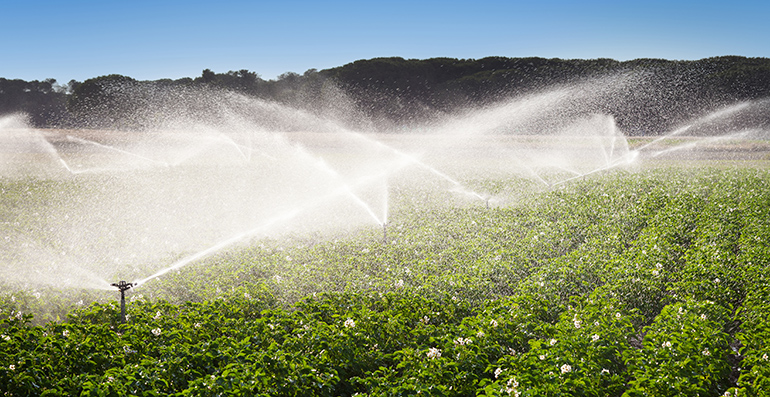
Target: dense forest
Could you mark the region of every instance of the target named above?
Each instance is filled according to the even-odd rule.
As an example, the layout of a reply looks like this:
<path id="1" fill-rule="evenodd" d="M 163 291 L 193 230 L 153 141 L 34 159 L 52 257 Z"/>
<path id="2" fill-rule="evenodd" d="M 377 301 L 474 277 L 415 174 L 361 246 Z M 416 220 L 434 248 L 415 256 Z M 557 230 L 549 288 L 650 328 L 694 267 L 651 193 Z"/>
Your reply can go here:
<path id="1" fill-rule="evenodd" d="M 67 127 L 72 128 L 105 127 L 84 121 L 83 114 L 101 112 L 106 120 L 116 120 L 132 109 L 125 107 L 125 90 L 107 89 L 116 86 L 142 87 L 157 92 L 179 89 L 212 88 L 234 91 L 244 95 L 313 111 L 346 104 L 344 109 L 387 129 L 419 124 L 441 115 L 533 93 L 559 86 L 581 87 L 597 91 L 583 105 L 587 109 L 613 115 L 621 128 L 630 134 L 652 134 L 659 133 L 703 111 L 746 100 L 770 98 L 770 58 L 752 58 L 726 56 L 690 61 L 676 61 L 657 59 L 640 59 L 622 62 L 610 59 L 575 60 L 491 57 L 476 59 L 435 58 L 423 60 L 396 58 L 379 58 L 356 61 L 339 67 L 323 70 L 311 69 L 302 74 L 287 72 L 272 80 L 264 80 L 257 73 L 247 70 L 219 73 L 206 69 L 199 77 L 173 80 L 139 81 L 127 76 L 111 75 L 60 84 L 53 80 L 31 81 L 0 79 L 0 114 L 26 113 L 32 126 L 43 128 Z M 602 91 L 595 88 L 614 84 L 614 89 Z"/>

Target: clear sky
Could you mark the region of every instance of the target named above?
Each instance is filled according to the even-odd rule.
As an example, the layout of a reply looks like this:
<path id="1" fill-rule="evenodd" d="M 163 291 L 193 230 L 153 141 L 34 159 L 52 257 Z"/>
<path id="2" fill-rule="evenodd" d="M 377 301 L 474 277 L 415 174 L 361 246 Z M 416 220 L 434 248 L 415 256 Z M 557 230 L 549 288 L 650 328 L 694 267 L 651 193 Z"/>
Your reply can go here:
<path id="1" fill-rule="evenodd" d="M 32 80 L 55 78 L 60 83 L 117 73 L 142 80 L 199 76 L 206 67 L 218 73 L 247 68 L 268 80 L 288 71 L 300 73 L 312 68 L 322 70 L 362 59 L 395 56 L 423 59 L 432 57 L 481 58 L 487 56 L 564 58 L 611 58 L 619 60 L 657 58 L 690 60 L 723 55 L 770 57 L 770 0 L 697 1 L 671 0 L 632 1 L 562 0 L 493 1 L 345 0 L 275 0 L 271 1 L 191 0 L 0 0 L 0 78 Z"/>

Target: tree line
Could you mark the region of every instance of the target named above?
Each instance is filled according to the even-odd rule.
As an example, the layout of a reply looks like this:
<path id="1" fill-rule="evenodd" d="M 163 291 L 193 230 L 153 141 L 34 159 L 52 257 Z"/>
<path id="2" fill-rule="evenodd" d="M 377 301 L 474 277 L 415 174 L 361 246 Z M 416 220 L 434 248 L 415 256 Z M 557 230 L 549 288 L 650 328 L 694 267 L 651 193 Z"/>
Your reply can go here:
<path id="1" fill-rule="evenodd" d="M 0 79 L 0 115 L 18 112 L 26 113 L 33 127 L 90 127 L 79 115 L 96 110 L 113 111 L 113 117 L 120 117 L 122 98 L 106 88 L 117 84 L 166 89 L 184 89 L 208 87 L 237 92 L 247 96 L 311 110 L 331 106 L 342 97 L 351 111 L 384 124 L 403 126 L 421 123 L 439 115 L 490 104 L 508 98 L 539 92 L 550 87 L 573 86 L 588 81 L 596 81 L 594 85 L 576 86 L 598 91 L 583 106 L 614 115 L 620 127 L 631 133 L 642 134 L 662 131 L 701 110 L 738 102 L 770 97 L 770 59 L 724 56 L 691 61 L 640 59 L 622 62 L 610 59 L 564 59 L 490 57 L 479 59 L 436 58 L 420 60 L 395 57 L 360 60 L 341 66 L 324 70 L 311 69 L 302 74 L 287 72 L 271 80 L 262 79 L 255 71 L 243 70 L 218 73 L 206 68 L 199 77 L 142 81 L 120 75 L 107 75 L 60 85 L 55 80 L 31 81 Z M 602 84 L 617 84 L 616 88 L 602 91 Z"/>

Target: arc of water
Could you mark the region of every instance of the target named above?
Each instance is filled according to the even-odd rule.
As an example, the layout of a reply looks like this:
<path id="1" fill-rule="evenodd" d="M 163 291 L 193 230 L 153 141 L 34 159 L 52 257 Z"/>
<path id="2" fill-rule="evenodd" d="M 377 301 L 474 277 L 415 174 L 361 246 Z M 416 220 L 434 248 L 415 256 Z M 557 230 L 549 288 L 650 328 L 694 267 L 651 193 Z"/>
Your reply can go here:
<path id="1" fill-rule="evenodd" d="M 234 141 L 231 137 L 223 133 L 219 136 L 219 140 L 228 144 L 232 145 L 238 152 L 245 161 L 250 161 L 252 156 L 253 150 L 252 148 L 238 143 Z"/>
<path id="2" fill-rule="evenodd" d="M 302 211 L 295 209 L 279 215 L 269 220 L 255 228 L 243 233 L 233 236 L 199 252 L 184 258 L 176 262 L 170 266 L 155 273 L 147 277 L 134 282 L 134 286 L 137 287 L 151 280 L 161 276 L 169 272 L 180 268 L 188 264 L 209 256 L 221 250 L 247 238 L 251 237 L 265 230 L 278 222 L 289 220 L 299 214 Z"/>
<path id="3" fill-rule="evenodd" d="M 361 205 L 374 220 L 379 224 L 383 225 L 387 224 L 388 218 L 388 193 L 387 184 L 384 184 L 383 193 L 383 214 L 381 218 L 375 214 L 374 210 L 368 205 L 357 195 L 352 191 L 351 186 L 346 184 L 343 188 L 346 194 L 350 195 L 357 203 Z M 373 181 L 384 180 L 388 175 L 396 170 L 404 167 L 408 163 L 400 162 L 382 171 L 381 172 L 360 178 L 354 181 L 354 185 L 366 185 L 372 183 Z"/>
<path id="4" fill-rule="evenodd" d="M 536 179 L 542 183 L 546 186 L 550 186 L 550 183 L 547 181 L 530 166 L 523 161 L 517 158 L 513 158 L 517 166 L 519 166 L 523 168 Z"/>
<path id="5" fill-rule="evenodd" d="M 701 144 L 717 142 L 722 140 L 738 138 L 743 137 L 749 134 L 752 131 L 750 130 L 740 132 L 728 135 L 722 136 L 713 137 L 688 143 L 679 145 L 666 149 L 658 151 L 652 154 L 652 157 L 657 157 L 671 152 L 693 148 Z"/>
<path id="6" fill-rule="evenodd" d="M 168 163 L 147 157 L 128 151 L 111 146 L 102 144 L 94 141 L 75 137 L 68 135 L 66 137 L 68 140 L 83 144 L 88 144 L 92 145 L 112 151 L 131 156 L 141 159 L 148 162 L 158 164 L 167 167 L 171 166 Z"/>
<path id="7" fill-rule="evenodd" d="M 547 181 L 539 174 L 535 171 L 531 167 L 524 165 L 525 169 L 529 171 L 534 177 L 545 185 L 548 186 L 552 186 L 550 185 L 552 184 Z"/>
<path id="8" fill-rule="evenodd" d="M 399 151 L 397 151 L 398 154 L 406 159 L 410 162 L 427 170 L 432 173 L 456 186 L 453 190 L 479 199 L 485 201 L 487 198 L 474 191 L 467 188 L 458 181 L 449 176 L 433 167 L 426 164 L 415 157 Z"/>
<path id="9" fill-rule="evenodd" d="M 75 174 L 76 172 L 73 171 L 64 160 L 64 159 L 59 156 L 58 159 L 59 161 L 66 170 L 71 174 Z"/>
<path id="10" fill-rule="evenodd" d="M 302 147 L 301 146 L 297 149 L 305 155 L 311 158 L 316 167 L 335 179 L 336 181 L 341 183 L 345 194 L 349 196 L 352 200 L 366 211 L 378 223 L 383 223 L 366 202 L 360 197 L 345 183 L 344 178 L 325 161 L 319 157 L 313 156 Z"/>
<path id="11" fill-rule="evenodd" d="M 642 150 L 655 144 L 662 141 L 681 134 L 685 132 L 694 126 L 708 123 L 722 117 L 728 116 L 750 106 L 751 102 L 742 102 L 713 112 L 693 122 L 670 133 L 664 135 L 635 149 L 638 151 Z"/>
<path id="12" fill-rule="evenodd" d="M 567 182 L 600 172 L 608 170 L 624 165 L 630 164 L 636 159 L 638 155 L 638 151 L 630 152 L 631 153 L 623 158 L 618 159 L 605 166 L 600 167 L 585 173 L 580 174 L 551 184 L 551 186 L 555 186 L 567 183 Z"/>
<path id="13" fill-rule="evenodd" d="M 163 275 L 209 256 L 246 239 L 253 237 L 273 226 L 281 222 L 285 222 L 290 220 L 302 213 L 333 199 L 341 195 L 347 195 L 348 186 L 342 186 L 341 188 L 334 190 L 328 194 L 307 202 L 292 209 L 284 212 L 270 219 L 256 227 L 247 231 L 233 236 L 215 244 L 203 250 L 179 260 L 170 266 L 159 271 L 145 278 L 133 282 L 135 288 Z M 358 181 L 358 183 L 364 183 L 373 177 L 367 177 Z M 380 225 L 382 222 L 375 216 L 375 218 Z"/>
<path id="14" fill-rule="evenodd" d="M 655 139 L 654 140 L 635 149 L 637 151 L 641 151 L 660 142 L 675 136 L 680 135 L 691 128 L 694 125 L 690 124 L 680 128 L 670 133 Z"/>
<path id="15" fill-rule="evenodd" d="M 459 182 L 431 166 L 421 161 L 415 157 L 372 138 L 364 136 L 362 134 L 353 132 L 348 130 L 342 130 L 340 131 L 358 139 L 377 146 L 390 152 L 406 160 L 411 163 L 423 168 L 453 184 L 458 190 L 484 201 L 488 199 L 472 190 L 468 189 Z"/>
<path id="16" fill-rule="evenodd" d="M 76 173 L 67 163 L 61 156 L 57 150 L 52 143 L 48 141 L 45 136 L 41 131 L 37 130 L 31 130 L 33 134 L 36 134 L 34 138 L 36 141 L 40 142 L 43 147 L 43 150 L 48 154 L 53 157 L 62 165 L 65 170 L 71 174 L 75 174 Z"/>
<path id="17" fill-rule="evenodd" d="M 356 194 L 346 182 L 344 178 L 322 158 L 311 154 L 301 146 L 297 147 L 301 153 L 311 158 L 315 166 L 342 184 L 344 191 L 354 202 L 365 210 L 377 223 L 382 224 L 387 222 L 387 196 L 385 199 L 385 210 L 382 219 L 375 213 L 371 206 L 364 201 L 360 196 Z M 388 173 L 392 172 L 391 168 L 395 169 L 401 167 L 388 167 L 384 171 L 363 178 L 359 178 L 357 184 L 361 184 L 364 181 L 372 180 L 386 177 Z M 387 186 L 384 193 L 387 195 Z"/>
<path id="18" fill-rule="evenodd" d="M 559 165 L 553 165 L 553 167 L 561 170 L 578 176 L 581 176 L 584 175 L 579 172 L 572 169 L 567 168 Z M 607 163 L 609 163 L 609 159 L 607 159 Z"/>

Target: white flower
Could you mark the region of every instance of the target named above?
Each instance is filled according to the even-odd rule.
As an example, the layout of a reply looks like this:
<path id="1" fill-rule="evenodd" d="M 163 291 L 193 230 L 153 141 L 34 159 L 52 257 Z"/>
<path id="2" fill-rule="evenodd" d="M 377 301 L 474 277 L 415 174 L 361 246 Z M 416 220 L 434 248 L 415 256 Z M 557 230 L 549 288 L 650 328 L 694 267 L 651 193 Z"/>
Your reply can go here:
<path id="1" fill-rule="evenodd" d="M 560 369 L 561 369 L 561 373 L 567 373 L 572 371 L 572 369 L 571 365 L 567 364 L 563 364 L 565 365 L 562 365 Z"/>
<path id="2" fill-rule="evenodd" d="M 485 335 L 486 334 L 482 331 L 478 331 L 480 332 L 477 332 L 476 336 L 479 338 L 483 338 Z"/>
<path id="3" fill-rule="evenodd" d="M 659 276 L 659 271 L 657 270 L 653 270 L 652 273 L 653 276 Z"/>
<path id="4" fill-rule="evenodd" d="M 621 315 L 618 311 L 615 315 L 616 318 L 621 318 Z"/>
<path id="5" fill-rule="evenodd" d="M 600 338 L 598 334 L 594 334 L 592 337 L 592 341 L 596 342 L 596 340 L 597 342 Z"/>
<path id="6" fill-rule="evenodd" d="M 461 345 L 459 346 L 468 345 L 472 343 L 472 341 L 470 338 L 466 338 L 458 337 L 454 342 L 455 345 Z"/>
<path id="7" fill-rule="evenodd" d="M 424 324 L 429 324 L 430 320 L 430 319 L 426 314 L 420 321 Z"/>
<path id="8" fill-rule="evenodd" d="M 517 381 L 514 376 L 507 381 L 507 386 L 514 388 L 517 388 L 519 385 L 518 381 Z"/>
<path id="9" fill-rule="evenodd" d="M 430 347 L 428 351 L 426 354 L 429 359 L 433 359 L 441 357 L 441 350 L 437 348 L 433 347 L 431 349 Z"/>
<path id="10" fill-rule="evenodd" d="M 583 321 L 579 320 L 575 319 L 574 321 L 573 319 L 573 323 L 576 329 L 577 327 L 577 329 L 581 328 L 582 322 Z"/>
<path id="11" fill-rule="evenodd" d="M 70 333 L 69 330 L 64 330 L 62 333 L 63 337 L 65 337 L 65 338 L 69 336 Z"/>
<path id="12" fill-rule="evenodd" d="M 353 328 L 356 326 L 355 321 L 349 318 L 344 322 L 344 326 L 347 328 Z"/>
<path id="13" fill-rule="evenodd" d="M 671 342 L 669 341 L 667 341 L 662 344 L 663 349 L 664 348 L 671 348 Z"/>
<path id="14" fill-rule="evenodd" d="M 157 311 L 154 317 L 153 318 L 154 320 L 158 320 L 162 315 L 160 311 Z"/>
<path id="15" fill-rule="evenodd" d="M 706 356 L 710 356 L 710 352 L 709 352 L 708 348 L 704 348 L 704 350 L 702 352 L 703 355 Z"/>
<path id="16" fill-rule="evenodd" d="M 552 346 L 556 344 L 557 342 L 557 340 L 555 339 L 551 339 L 549 342 L 550 345 Z"/>
<path id="17" fill-rule="evenodd" d="M 399 279 L 399 280 L 395 282 L 395 287 L 398 288 L 403 288 L 404 284 L 404 281 L 401 279 Z"/>
<path id="18" fill-rule="evenodd" d="M 494 372 L 495 379 L 497 379 L 499 376 L 503 371 L 503 369 L 501 368 L 497 368 Z"/>
<path id="19" fill-rule="evenodd" d="M 768 355 L 765 353 L 764 355 L 763 353 L 762 360 L 767 361 L 768 359 Z"/>
<path id="20" fill-rule="evenodd" d="M 15 366 L 16 365 L 12 364 L 10 366 L 9 364 L 9 369 L 11 370 L 15 370 Z"/>
<path id="21" fill-rule="evenodd" d="M 546 356 L 545 358 L 545 355 L 539 355 L 539 359 L 541 360 L 545 360 Z"/>
<path id="22" fill-rule="evenodd" d="M 492 319 L 490 322 L 490 324 L 492 327 L 496 327 L 498 326 L 498 322 L 496 320 Z"/>
<path id="23" fill-rule="evenodd" d="M 605 374 L 609 374 L 610 371 L 607 369 L 602 369 L 601 373 L 602 375 Z"/>
<path id="24" fill-rule="evenodd" d="M 160 328 L 156 328 L 151 331 L 155 336 L 157 336 L 161 335 L 162 332 Z"/>
<path id="25" fill-rule="evenodd" d="M 197 322 L 195 323 L 194 324 L 194 328 L 200 328 L 201 326 L 201 324 Z"/>
<path id="26" fill-rule="evenodd" d="M 0 336 L 3 337 L 1 338 L 7 342 L 11 340 L 11 337 L 7 335 L 2 334 L 4 335 Z"/>

